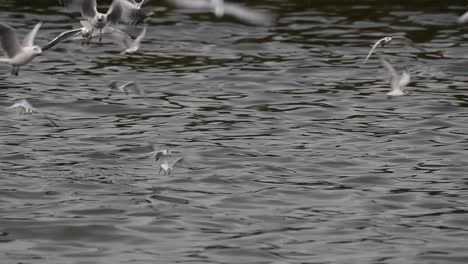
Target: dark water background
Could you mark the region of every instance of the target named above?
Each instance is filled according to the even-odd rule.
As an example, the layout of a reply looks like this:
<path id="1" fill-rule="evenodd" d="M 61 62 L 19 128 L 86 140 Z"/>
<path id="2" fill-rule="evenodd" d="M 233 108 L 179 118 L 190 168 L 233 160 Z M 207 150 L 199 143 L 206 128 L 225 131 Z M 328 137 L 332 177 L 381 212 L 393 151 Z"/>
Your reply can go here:
<path id="1" fill-rule="evenodd" d="M 103 47 L 95 43 L 83 47 L 76 40 L 62 43 L 21 69 L 19 78 L 9 78 L 9 65 L 0 64 L 0 108 L 4 109 L 18 99 L 25 98 L 56 120 L 60 127 L 56 128 L 37 115 L 20 117 L 16 111 L 0 110 L 0 263 L 360 263 L 468 263 L 468 111 L 468 26 L 456 25 L 456 18 L 467 10 L 465 1 L 266 1 L 243 1 L 248 6 L 272 12 L 278 16 L 277 24 L 267 27 L 247 25 L 230 18 L 218 19 L 210 14 L 194 14 L 172 8 L 160 1 L 153 1 L 146 7 L 157 12 L 148 25 L 148 34 L 139 53 L 129 56 L 120 55 L 118 47 L 105 39 Z M 24 1 L 2 0 L 0 19 L 16 27 L 21 38 L 39 21 L 44 21 L 35 42 L 41 46 L 64 30 L 78 27 L 79 15 L 63 11 L 54 1 Z M 398 70 L 408 70 L 412 75 L 409 96 L 389 98 L 385 95 L 389 87 L 386 73 L 374 55 L 366 65 L 359 65 L 373 41 L 391 34 L 404 34 L 428 49 L 428 53 L 394 45 L 381 49 Z M 152 144 L 181 151 L 191 162 L 191 166 L 177 167 L 172 175 L 158 175 L 158 168 L 148 153 Z M 113 80 L 121 82 L 136 80 L 147 96 L 107 95 L 107 85 Z"/>

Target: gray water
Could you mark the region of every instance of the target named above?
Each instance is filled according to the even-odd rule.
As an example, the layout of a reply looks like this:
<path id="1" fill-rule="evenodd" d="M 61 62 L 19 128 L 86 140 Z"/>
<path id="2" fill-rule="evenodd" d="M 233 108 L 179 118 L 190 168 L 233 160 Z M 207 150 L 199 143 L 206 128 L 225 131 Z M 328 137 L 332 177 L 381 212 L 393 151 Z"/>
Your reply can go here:
<path id="1" fill-rule="evenodd" d="M 325 263 L 468 263 L 468 160 L 468 97 L 467 26 L 456 25 L 456 18 L 467 10 L 463 1 L 368 1 L 289 1 L 267 0 L 243 2 L 249 6 L 277 14 L 277 24 L 270 26 L 255 26 L 241 23 L 231 18 L 217 19 L 214 15 L 176 10 L 159 1 L 152 1 L 147 8 L 156 12 L 139 53 L 128 56 L 119 54 L 120 48 L 106 39 L 83 47 L 79 41 L 68 41 L 60 44 L 21 69 L 19 77 L 11 78 L 8 64 L 0 64 L 0 108 L 4 109 L 20 98 L 26 98 L 60 125 L 57 129 L 39 115 L 19 116 L 17 111 L 0 110 L 0 263 Z M 44 22 L 35 43 L 42 45 L 64 30 L 78 27 L 79 14 L 66 12 L 53 1 L 7 1 L 1 3 L 0 20 L 17 28 L 21 39 L 39 20 Z M 377 60 L 383 53 L 399 71 L 406 70 L 413 74 L 408 96 L 389 98 L 385 95 L 389 88 L 387 73 Z M 174 169 L 171 175 L 158 174 L 159 168 L 149 153 L 154 145 L 179 151 L 191 163 Z M 375 40 L 391 34 L 404 34 L 430 51 L 425 54 L 408 47 L 392 45 L 379 49 L 366 65 L 359 64 Z M 108 94 L 107 85 L 113 81 L 136 81 L 146 92 L 145 96 Z"/>

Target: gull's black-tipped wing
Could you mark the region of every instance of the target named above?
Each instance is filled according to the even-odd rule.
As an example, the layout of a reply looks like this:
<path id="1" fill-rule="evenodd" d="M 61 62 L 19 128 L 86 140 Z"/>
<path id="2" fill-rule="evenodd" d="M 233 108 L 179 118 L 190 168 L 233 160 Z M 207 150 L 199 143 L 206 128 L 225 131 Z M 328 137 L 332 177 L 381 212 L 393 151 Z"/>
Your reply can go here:
<path id="1" fill-rule="evenodd" d="M 81 27 L 80 29 L 75 29 L 63 32 L 58 36 L 52 40 L 43 47 L 42 48 L 43 51 L 45 51 L 51 48 L 60 42 L 72 37 L 78 36 L 82 31 Z"/>

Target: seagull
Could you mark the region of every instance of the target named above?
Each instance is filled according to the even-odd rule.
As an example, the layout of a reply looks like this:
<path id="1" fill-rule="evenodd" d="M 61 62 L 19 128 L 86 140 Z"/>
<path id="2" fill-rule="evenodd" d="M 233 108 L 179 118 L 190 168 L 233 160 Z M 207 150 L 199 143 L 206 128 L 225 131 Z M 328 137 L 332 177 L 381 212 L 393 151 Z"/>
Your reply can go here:
<path id="1" fill-rule="evenodd" d="M 134 94 L 144 95 L 144 90 L 138 87 L 138 86 L 134 81 L 128 82 L 124 84 L 119 86 L 117 83 L 117 81 L 114 81 L 110 83 L 109 86 L 111 89 L 111 91 L 117 90 L 118 91 L 126 94 L 127 95 L 131 92 L 136 93 Z"/>
<path id="2" fill-rule="evenodd" d="M 404 36 L 388 36 L 390 37 L 386 37 L 382 38 L 375 42 L 367 56 L 362 63 L 366 63 L 369 58 L 374 51 L 378 46 L 382 47 L 388 44 L 394 40 L 401 40 L 412 47 L 426 53 L 428 51 L 423 48 L 417 44 L 415 43 L 410 39 Z"/>
<path id="3" fill-rule="evenodd" d="M 21 99 L 13 104 L 12 106 L 6 108 L 6 109 L 19 108 L 20 108 L 20 115 L 27 114 L 31 114 L 34 112 L 40 113 L 43 117 L 50 121 L 55 127 L 59 127 L 52 119 L 47 116 L 42 112 L 35 108 L 25 99 Z"/>
<path id="4" fill-rule="evenodd" d="M 141 41 L 145 37 L 146 33 L 146 26 L 145 26 L 139 36 L 134 40 L 133 39 L 130 35 L 122 31 L 116 29 L 112 29 L 111 34 L 115 42 L 124 49 L 121 53 L 122 54 L 133 53 L 139 50 Z"/>
<path id="5" fill-rule="evenodd" d="M 78 29 L 74 29 L 66 31 L 60 34 L 44 46 L 42 48 L 43 52 L 51 48 L 57 44 L 67 39 L 71 38 L 80 37 L 84 39 L 89 39 L 93 37 L 92 34 L 92 28 L 91 24 L 87 21 L 79 21 L 82 25 L 82 27 Z"/>
<path id="6" fill-rule="evenodd" d="M 88 19 L 92 26 L 91 31 L 92 33 L 96 28 L 102 34 L 103 28 L 109 24 L 116 24 L 121 21 L 127 24 L 138 24 L 154 13 L 152 12 L 144 12 L 133 3 L 132 3 L 127 0 L 113 0 L 106 14 L 97 11 L 97 7 L 96 0 L 58 0 L 61 5 L 67 8 L 80 9 L 82 16 Z"/>
<path id="7" fill-rule="evenodd" d="M 166 175 L 170 175 L 172 171 L 174 166 L 179 163 L 180 163 L 185 159 L 182 157 L 178 157 L 180 158 L 172 159 L 165 159 L 159 164 L 160 166 L 159 174 L 160 174 L 162 170 Z"/>
<path id="8" fill-rule="evenodd" d="M 167 0 L 172 4 L 177 7 L 186 8 L 199 9 L 208 11 L 213 12 L 214 15 L 219 18 L 223 17 L 225 15 L 230 15 L 235 17 L 238 19 L 247 23 L 261 25 L 269 25 L 273 23 L 273 18 L 271 15 L 257 11 L 252 10 L 237 4 L 225 2 L 224 0 Z"/>
<path id="9" fill-rule="evenodd" d="M 91 39 L 100 33 L 93 32 L 91 23 L 88 21 L 80 21 L 82 27 L 78 29 L 74 29 L 66 31 L 60 34 L 44 46 L 42 49 L 44 51 L 49 49 L 61 42 L 67 39 L 73 38 L 74 39 L 79 38 L 77 39 L 88 40 L 82 42 L 82 45 L 87 44 L 89 45 Z M 107 26 L 102 29 L 102 34 L 108 34 L 114 31 L 116 31 L 126 34 L 121 31 L 116 29 L 109 26 Z"/>
<path id="10" fill-rule="evenodd" d="M 162 172 L 167 175 L 170 175 L 174 167 L 174 166 L 178 165 L 185 166 L 190 165 L 192 162 L 193 157 L 191 157 L 188 161 L 186 157 L 181 156 L 178 151 L 175 156 L 172 150 L 166 149 L 162 149 L 156 150 L 155 146 L 153 144 L 153 151 L 149 154 L 152 154 L 152 158 L 155 159 L 156 162 L 160 168 L 159 170 L 159 174 Z"/>
<path id="11" fill-rule="evenodd" d="M 466 12 L 458 18 L 458 23 L 462 24 L 468 22 L 468 11 Z"/>
<path id="12" fill-rule="evenodd" d="M 403 72 L 400 77 L 398 74 L 390 63 L 382 57 L 380 57 L 380 60 L 383 66 L 385 67 L 389 74 L 390 78 L 391 90 L 387 94 L 387 95 L 392 96 L 400 96 L 405 95 L 408 93 L 407 92 L 403 90 L 410 82 L 410 76 L 407 72 Z"/>
<path id="13" fill-rule="evenodd" d="M 16 35 L 15 29 L 8 25 L 0 21 L 0 44 L 5 53 L 7 54 L 7 58 L 0 58 L 0 62 L 6 62 L 12 65 L 11 76 L 17 76 L 19 72 L 19 66 L 29 63 L 33 58 L 41 54 L 42 50 L 39 46 L 35 46 L 33 42 L 36 35 L 42 23 L 37 23 L 35 26 L 25 38 L 21 44 L 19 42 Z"/>

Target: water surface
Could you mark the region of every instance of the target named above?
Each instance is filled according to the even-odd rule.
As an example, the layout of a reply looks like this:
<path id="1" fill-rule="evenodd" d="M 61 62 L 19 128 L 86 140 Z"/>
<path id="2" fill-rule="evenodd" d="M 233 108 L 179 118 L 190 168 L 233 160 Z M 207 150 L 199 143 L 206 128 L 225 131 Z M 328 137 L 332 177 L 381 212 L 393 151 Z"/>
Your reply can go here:
<path id="1" fill-rule="evenodd" d="M 248 5 L 278 15 L 277 24 L 270 26 L 251 26 L 231 18 L 217 19 L 213 15 L 176 10 L 157 1 L 147 6 L 157 13 L 148 24 L 148 34 L 139 53 L 129 56 L 119 54 L 119 48 L 107 39 L 83 47 L 78 40 L 64 42 L 22 68 L 18 78 L 9 78 L 9 65 L 0 64 L 0 109 L 21 98 L 27 98 L 35 106 L 50 115 L 61 126 L 57 128 L 37 115 L 20 117 L 15 111 L 1 110 L 0 117 L 0 257 L 2 263 L 380 263 L 467 263 L 468 216 L 467 175 L 468 121 L 467 26 L 456 25 L 456 18 L 466 10 L 463 1 L 393 1 L 382 4 L 377 1 L 265 1 L 244 1 Z M 44 22 L 35 43 L 42 45 L 64 30 L 78 27 L 79 15 L 64 11 L 53 1 L 7 1 L 1 4 L 0 19 L 16 27 L 21 38 L 39 21 Z M 407 70 L 412 74 L 409 97 L 387 98 L 388 78 L 377 57 L 384 54 L 400 71 Z M 158 174 L 159 169 L 149 154 L 152 145 L 181 151 L 191 162 L 189 166 L 177 167 L 171 175 Z M 379 50 L 366 65 L 359 64 L 375 40 L 391 34 L 404 34 L 430 51 L 425 54 L 411 48 L 392 45 Z M 112 81 L 135 81 L 146 91 L 146 96 L 108 95 L 107 86 Z"/>

